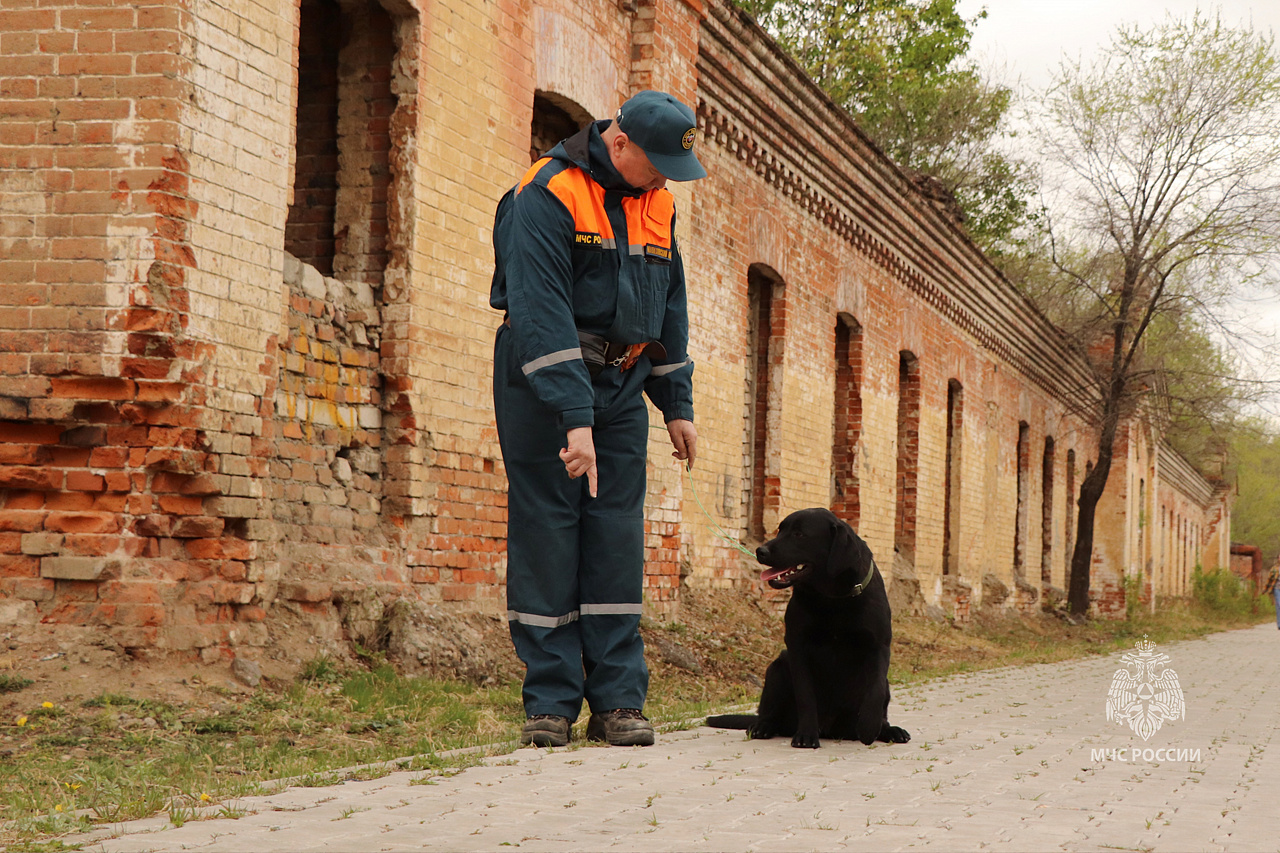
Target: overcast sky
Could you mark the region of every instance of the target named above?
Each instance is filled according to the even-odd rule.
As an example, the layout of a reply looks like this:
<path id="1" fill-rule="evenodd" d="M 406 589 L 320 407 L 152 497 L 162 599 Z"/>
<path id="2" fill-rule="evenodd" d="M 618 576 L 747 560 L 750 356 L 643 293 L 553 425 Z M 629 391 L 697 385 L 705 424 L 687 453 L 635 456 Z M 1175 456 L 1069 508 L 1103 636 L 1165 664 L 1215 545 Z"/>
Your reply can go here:
<path id="1" fill-rule="evenodd" d="M 1005 83 L 1021 82 L 1033 88 L 1043 88 L 1063 55 L 1088 57 L 1096 48 L 1106 43 L 1117 25 L 1137 23 L 1145 28 L 1162 20 L 1168 14 L 1187 17 L 1198 8 L 1208 11 L 1218 8 L 1227 23 L 1251 23 L 1257 29 L 1280 33 L 1280 0 L 1221 0 L 1215 3 L 1192 0 L 959 0 L 958 7 L 963 16 L 972 17 L 985 7 L 988 15 L 974 27 L 972 53 L 982 60 L 985 67 L 997 74 L 1005 74 Z"/>
<path id="2" fill-rule="evenodd" d="M 1136 24 L 1146 28 L 1163 20 L 1167 14 L 1190 16 L 1198 7 L 1206 12 L 1218 9 L 1225 23 L 1248 23 L 1258 30 L 1280 34 L 1280 0 L 1221 0 L 1215 3 L 1192 0 L 958 0 L 959 12 L 969 18 L 985 8 L 989 14 L 974 27 L 971 53 L 992 76 L 1026 94 L 1045 87 L 1064 56 L 1088 60 L 1097 49 L 1107 44 L 1111 33 L 1121 24 Z M 1238 304 L 1239 316 L 1233 320 L 1263 333 L 1263 339 L 1280 340 L 1280 299 L 1268 292 Z M 1260 374 L 1280 380 L 1280 366 L 1249 352 L 1241 352 Z M 1271 406 L 1273 413 L 1280 412 L 1280 399 Z"/>

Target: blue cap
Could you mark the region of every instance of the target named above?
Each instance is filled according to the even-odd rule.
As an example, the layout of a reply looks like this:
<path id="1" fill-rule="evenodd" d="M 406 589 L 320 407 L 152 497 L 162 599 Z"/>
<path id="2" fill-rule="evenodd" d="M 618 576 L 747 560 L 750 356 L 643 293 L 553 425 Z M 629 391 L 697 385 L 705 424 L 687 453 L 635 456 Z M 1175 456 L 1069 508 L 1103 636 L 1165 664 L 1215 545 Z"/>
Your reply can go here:
<path id="1" fill-rule="evenodd" d="M 706 177 L 707 173 L 695 156 L 693 149 L 696 138 L 696 119 L 692 110 L 669 94 L 652 90 L 644 90 L 629 98 L 619 110 L 616 121 L 620 129 L 645 153 L 655 169 L 670 181 L 690 181 Z"/>

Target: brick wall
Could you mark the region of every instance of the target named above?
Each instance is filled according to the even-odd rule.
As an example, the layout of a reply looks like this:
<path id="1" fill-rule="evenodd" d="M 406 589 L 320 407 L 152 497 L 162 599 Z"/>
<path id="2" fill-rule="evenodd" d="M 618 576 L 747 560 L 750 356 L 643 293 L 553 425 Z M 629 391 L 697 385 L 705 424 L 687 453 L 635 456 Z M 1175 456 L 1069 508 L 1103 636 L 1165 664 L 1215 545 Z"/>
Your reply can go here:
<path id="1" fill-rule="evenodd" d="M 952 575 L 958 574 L 958 554 L 956 538 L 959 526 L 959 510 L 963 493 L 963 444 L 962 440 L 964 425 L 964 397 L 963 386 L 956 379 L 949 379 L 947 394 L 947 420 L 943 515 L 945 527 L 944 531 L 942 573 Z"/>
<path id="2" fill-rule="evenodd" d="M 298 51 L 298 80 L 294 191 L 286 225 L 285 249 L 326 276 L 332 275 L 335 250 L 334 228 L 339 164 L 338 128 L 339 98 L 338 62 L 342 39 L 343 22 L 340 8 L 335 0 L 315 0 L 301 5 Z"/>
<path id="3" fill-rule="evenodd" d="M 860 517 L 858 443 L 862 429 L 861 397 L 862 367 L 862 329 L 855 322 L 845 316 L 837 317 L 835 351 L 835 379 L 834 432 L 832 456 L 832 487 L 831 510 L 857 529 Z"/>
<path id="4" fill-rule="evenodd" d="M 882 557 L 914 537 L 917 568 L 927 591 L 943 572 L 949 459 L 955 488 L 948 556 L 980 596 L 981 578 L 988 573 L 1011 581 L 1016 524 L 1018 424 L 1026 422 L 1031 442 L 1042 447 L 1046 436 L 1092 456 L 1087 426 L 1069 416 L 1071 405 L 1034 357 L 1019 356 L 1010 336 L 987 325 L 1004 323 L 1004 311 L 967 313 L 986 288 L 1009 295 L 995 279 L 960 275 L 949 253 L 970 251 L 943 218 L 896 195 L 902 176 L 866 168 L 856 132 L 840 123 L 820 97 L 801 90 L 782 100 L 767 94 L 787 87 L 787 66 L 764 51 L 736 47 L 755 33 L 746 22 L 710 7 L 703 42 L 700 118 L 706 142 L 702 155 L 714 177 L 695 193 L 693 246 L 685 252 L 694 261 L 696 318 L 715 318 L 696 330 L 700 379 L 700 400 L 709 387 L 719 411 L 732 412 L 733 399 L 719 388 L 740 387 L 753 363 L 747 350 L 746 285 L 756 264 L 775 271 L 787 296 L 787 324 L 775 438 L 779 445 L 778 513 L 828 502 L 847 512 L 830 483 L 853 442 L 840 418 L 849 396 L 836 317 L 851 317 L 861 329 L 857 471 L 860 531 Z M 710 486 L 737 478 L 735 418 L 704 420 L 708 460 L 701 475 Z M 733 578 L 734 557 L 694 528 L 697 562 L 723 567 L 715 577 Z M 1065 492 L 1051 489 L 1049 536 L 1062 538 L 1068 506 Z M 963 389 L 968 417 L 954 419 L 949 453 L 947 395 L 952 384 Z M 860 180 L 834 192 L 826 176 L 845 168 L 864 171 Z M 918 369 L 900 396 L 900 353 L 914 355 Z M 1037 464 L 1025 477 L 1028 493 L 1039 498 L 1043 472 Z M 814 128 L 841 126 L 842 148 Z M 1040 575 L 1041 548 L 1027 557 L 1032 578 Z M 727 519 L 749 530 L 743 507 Z M 904 234 L 921 253 L 905 253 Z"/>
<path id="5" fill-rule="evenodd" d="M 920 460 L 920 364 L 913 354 L 903 351 L 899 354 L 899 374 L 897 392 L 898 410 L 897 414 L 895 502 L 895 549 L 911 562 L 915 563 L 916 537 L 916 521 L 919 495 L 917 489 Z"/>
<path id="6" fill-rule="evenodd" d="M 665 88 L 696 107 L 708 180 L 677 186 L 677 233 L 688 271 L 700 454 L 690 480 L 671 459 L 659 414 L 652 414 L 645 593 L 656 615 L 675 613 L 682 584 L 752 587 L 757 567 L 716 535 L 767 535 L 789 510 L 828 504 L 854 522 L 885 565 L 896 544 L 911 550 L 923 590 L 958 614 L 983 601 L 983 578 L 1014 581 L 1019 423 L 1031 449 L 1055 442 L 1051 466 L 1029 465 L 1021 481 L 1046 540 L 1025 549 L 1025 576 L 1064 588 L 1077 465 L 1095 456 L 1092 428 L 1077 417 L 1078 366 L 1055 332 L 1006 285 L 949 218 L 921 196 L 746 18 L 719 0 L 637 4 L 459 0 L 426 8 L 361 0 L 250 4 L 195 2 L 60 4 L 0 11 L 0 599 L 5 616 L 59 633 L 105 631 L 126 647 L 179 650 L 212 660 L 269 643 L 286 610 L 328 641 L 342 638 L 342 617 L 361 594 L 499 609 L 505 572 L 505 483 L 490 404 L 491 346 L 499 318 L 488 306 L 493 205 L 528 164 L 535 99 L 543 96 L 576 120 L 609 114 L 638 87 Z M 1094 554 L 1102 608 L 1114 612 L 1114 589 L 1134 553 L 1152 557 L 1156 592 L 1183 593 L 1187 566 L 1222 550 L 1230 512 L 1219 489 L 1173 461 L 1149 434 L 1116 470 L 1111 524 Z M 753 279 L 768 287 L 763 360 L 749 347 Z M 1132 477 L 1151 467 L 1145 493 L 1162 531 L 1137 530 Z M 916 359 L 905 393 L 898 373 L 902 351 Z M 964 416 L 948 413 L 949 388 L 963 388 Z M 1014 606 L 1035 607 L 1036 585 L 1009 597 Z M 713 519 L 703 519 L 690 481 Z"/>

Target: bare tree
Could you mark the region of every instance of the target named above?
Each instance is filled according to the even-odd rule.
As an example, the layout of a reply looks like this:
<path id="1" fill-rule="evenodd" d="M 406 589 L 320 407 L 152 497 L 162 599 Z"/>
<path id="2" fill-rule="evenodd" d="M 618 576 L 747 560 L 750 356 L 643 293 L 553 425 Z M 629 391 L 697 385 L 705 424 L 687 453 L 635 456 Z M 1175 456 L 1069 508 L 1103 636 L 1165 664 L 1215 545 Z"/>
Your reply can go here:
<path id="1" fill-rule="evenodd" d="M 1155 324 L 1191 316 L 1211 324 L 1224 299 L 1245 283 L 1270 276 L 1280 222 L 1280 71 L 1271 34 L 1224 24 L 1219 17 L 1197 13 L 1188 19 L 1170 18 L 1148 31 L 1122 26 L 1094 63 L 1063 62 L 1043 102 L 1042 142 L 1048 181 L 1057 181 L 1050 202 L 1049 244 L 1060 309 L 1072 316 L 1069 331 L 1094 366 L 1098 459 L 1081 486 L 1068 600 L 1072 613 L 1087 613 L 1095 513 L 1110 474 L 1116 430 L 1151 383 L 1151 365 L 1143 363 L 1143 342 Z"/>

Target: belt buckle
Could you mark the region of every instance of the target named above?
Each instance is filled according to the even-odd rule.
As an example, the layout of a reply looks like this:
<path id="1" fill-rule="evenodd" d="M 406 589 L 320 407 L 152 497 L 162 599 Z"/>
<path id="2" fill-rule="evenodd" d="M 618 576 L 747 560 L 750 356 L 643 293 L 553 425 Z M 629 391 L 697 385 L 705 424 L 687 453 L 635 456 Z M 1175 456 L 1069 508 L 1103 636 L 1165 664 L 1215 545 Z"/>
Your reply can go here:
<path id="1" fill-rule="evenodd" d="M 620 372 L 630 369 L 636 362 L 640 356 L 644 352 L 649 343 L 640 343 L 628 346 L 623 355 L 614 361 L 615 366 L 618 366 Z"/>

